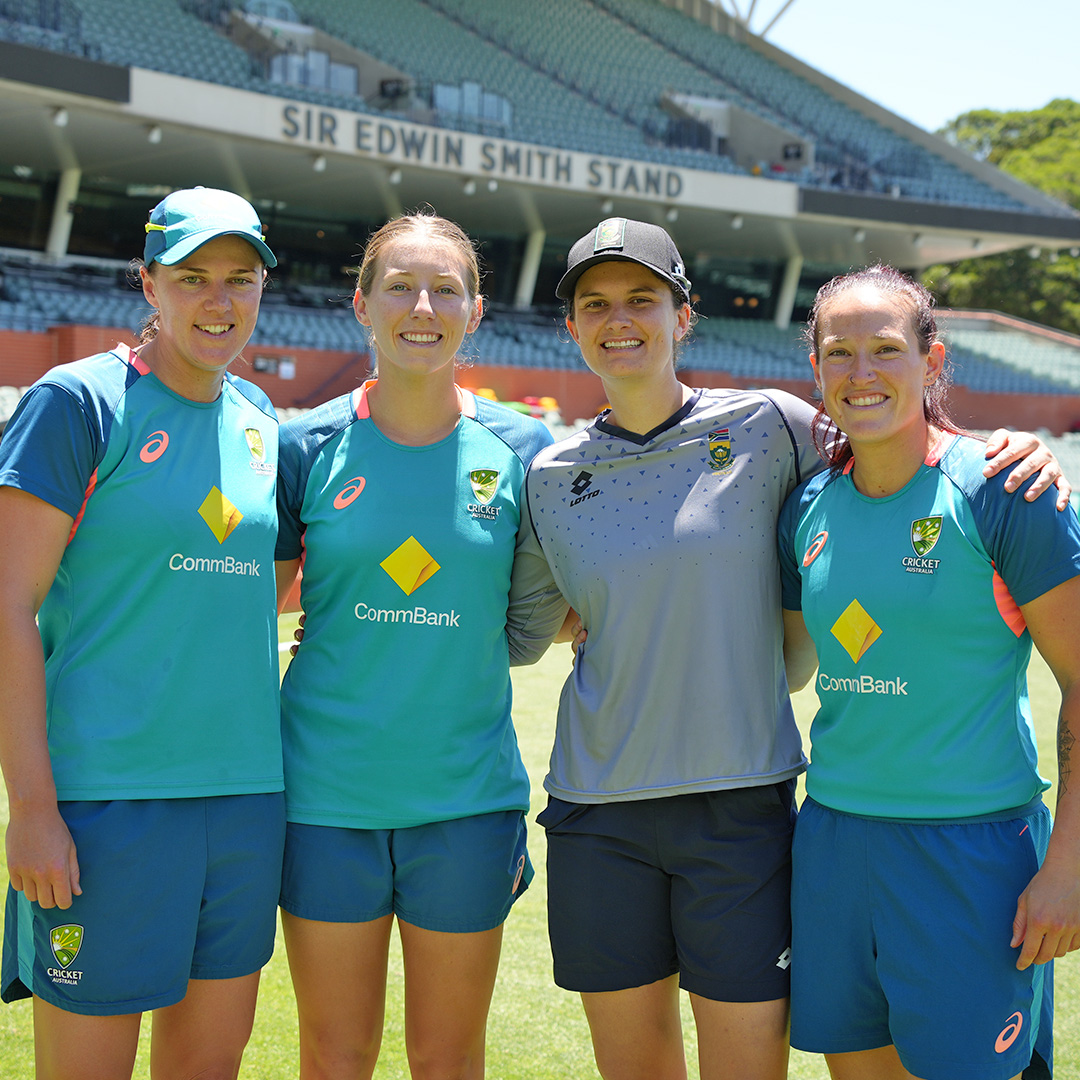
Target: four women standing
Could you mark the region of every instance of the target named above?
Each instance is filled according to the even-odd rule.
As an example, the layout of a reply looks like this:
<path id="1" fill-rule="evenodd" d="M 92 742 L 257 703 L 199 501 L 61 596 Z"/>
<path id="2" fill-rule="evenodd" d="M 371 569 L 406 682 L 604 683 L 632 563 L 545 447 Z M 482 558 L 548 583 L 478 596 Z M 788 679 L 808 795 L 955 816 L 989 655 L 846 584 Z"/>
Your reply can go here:
<path id="1" fill-rule="evenodd" d="M 804 766 L 782 667 L 801 655 L 781 628 L 774 530 L 785 497 L 820 465 L 811 436 L 813 409 L 783 392 L 692 391 L 675 378 L 674 354 L 694 321 L 682 258 L 662 228 L 623 219 L 608 219 L 575 245 L 558 292 L 569 304 L 567 326 L 613 406 L 583 433 L 553 448 L 544 427 L 479 399 L 454 385 L 453 360 L 482 315 L 475 249 L 457 226 L 431 215 L 393 221 L 374 235 L 362 261 L 354 309 L 371 334 L 379 377 L 282 429 L 278 593 L 288 593 L 302 559 L 306 637 L 281 690 L 289 824 L 280 900 L 300 1017 L 303 1077 L 370 1076 L 379 1053 L 390 926 L 397 915 L 406 964 L 406 1034 L 412 1075 L 479 1077 L 504 918 L 532 875 L 523 839 L 528 787 L 510 721 L 509 663 L 535 660 L 561 626 L 569 598 L 589 634 L 563 696 L 548 786 L 549 911 L 557 981 L 581 992 L 604 1076 L 684 1077 L 677 987 L 691 991 L 704 1077 L 783 1077 L 787 1061 L 788 906 L 794 777 Z M 96 529 L 112 489 L 137 530 L 158 510 L 145 471 L 177 447 L 184 403 L 214 408 L 222 473 L 197 510 L 217 541 L 273 533 L 265 492 L 241 494 L 274 473 L 273 437 L 239 405 L 246 459 L 224 440 L 217 413 L 233 404 L 236 383 L 222 374 L 252 331 L 264 267 L 274 259 L 233 195 L 175 193 L 151 215 L 143 289 L 159 312 L 158 335 L 136 354 L 98 358 L 42 381 L 5 437 L 0 511 L 12 514 L 4 600 L 16 612 L 8 655 L 27 657 L 26 632 L 39 605 L 47 658 L 55 634 L 59 678 L 81 669 L 65 652 L 76 594 L 84 617 L 82 581 L 104 555 Z M 124 750 L 107 784 L 65 787 L 63 758 L 97 761 L 77 740 L 52 747 L 55 794 L 44 750 L 44 711 L 65 701 L 30 665 L 17 690 L 33 721 L 0 725 L 12 803 L 10 934 L 4 984 L 38 993 L 42 1075 L 78 1075 L 63 1056 L 72 1021 L 21 951 L 27 920 L 80 896 L 79 852 L 104 830 L 95 804 L 48 805 L 89 793 L 129 801 L 161 786 L 175 809 L 192 784 L 194 755 L 155 735 L 138 744 L 142 766 L 160 746 L 162 779 L 136 778 Z M 221 1075 L 234 1075 L 250 1025 L 260 955 L 251 946 L 215 968 L 196 947 L 184 996 L 124 998 L 124 1023 L 78 1028 L 80 1054 L 107 1076 L 130 1071 L 139 1009 L 169 1004 L 155 1021 L 155 1076 L 166 1076 L 196 1048 Z M 227 663 L 244 704 L 214 712 L 186 695 L 226 684 L 200 678 L 177 690 L 174 654 L 150 653 L 164 695 L 157 712 L 201 710 L 201 766 L 212 795 L 280 790 L 274 735 L 234 762 L 225 746 L 236 711 L 264 731 L 268 679 L 251 674 L 256 660 L 219 647 L 207 663 Z M 38 417 L 69 419 L 78 408 L 91 435 L 39 481 L 22 480 Z M 87 924 L 40 924 L 37 963 L 51 950 L 53 985 L 90 983 L 75 958 L 93 956 Z M 237 580 L 260 578 L 265 550 L 204 557 L 194 540 L 170 554 L 165 585 L 231 564 Z M 141 593 L 159 587 L 140 560 L 109 585 L 121 597 L 136 587 L 154 625 L 133 628 L 143 652 L 180 596 L 167 586 L 156 608 Z M 260 628 L 249 648 L 264 652 L 272 625 L 262 588 L 227 598 Z M 173 400 L 145 407 L 152 431 L 128 429 L 150 375 Z M 244 871 L 245 885 L 273 878 L 274 829 L 263 828 L 262 874 Z M 189 608 L 182 615 L 231 633 L 236 622 Z M 147 835 L 125 818 L 104 846 L 124 850 L 116 835 Z M 101 700 L 131 706 L 119 674 Z M 240 216 L 222 216 L 206 230 L 207 200 Z M 213 1034 L 191 1041 L 191 1014 Z M 259 808 L 260 822 L 280 822 L 280 810 Z M 204 474 L 184 458 L 187 486 Z M 175 530 L 177 480 L 166 520 Z M 216 773 L 207 747 L 226 756 Z"/>

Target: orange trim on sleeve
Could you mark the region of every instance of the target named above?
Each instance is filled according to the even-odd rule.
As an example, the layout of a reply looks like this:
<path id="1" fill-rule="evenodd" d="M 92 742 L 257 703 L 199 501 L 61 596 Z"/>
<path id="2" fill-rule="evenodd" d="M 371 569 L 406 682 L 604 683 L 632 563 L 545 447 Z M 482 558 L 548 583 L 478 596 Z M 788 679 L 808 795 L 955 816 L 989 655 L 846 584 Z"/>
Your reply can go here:
<path id="1" fill-rule="evenodd" d="M 1003 620 L 1016 637 L 1020 637 L 1026 629 L 1026 622 L 1020 609 L 1009 591 L 1008 587 L 998 573 L 995 566 L 993 577 L 993 592 L 996 605 Z"/>
<path id="2" fill-rule="evenodd" d="M 87 504 L 96 487 L 97 477 L 97 469 L 95 468 L 89 479 L 82 504 L 75 518 L 66 543 L 70 544 L 74 538 L 83 518 Z"/>

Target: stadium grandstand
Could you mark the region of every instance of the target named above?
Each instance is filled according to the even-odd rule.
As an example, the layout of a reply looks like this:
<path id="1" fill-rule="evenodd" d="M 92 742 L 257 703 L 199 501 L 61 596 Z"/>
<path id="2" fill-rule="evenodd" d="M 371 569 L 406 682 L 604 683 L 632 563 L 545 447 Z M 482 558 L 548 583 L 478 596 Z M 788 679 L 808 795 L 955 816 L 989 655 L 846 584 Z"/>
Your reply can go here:
<path id="1" fill-rule="evenodd" d="M 23 387 L 55 364 L 130 340 L 149 310 L 127 272 L 150 207 L 172 189 L 200 184 L 236 190 L 255 203 L 279 260 L 242 373 L 261 383 L 283 415 L 354 387 L 369 369 L 365 340 L 350 308 L 353 266 L 365 237 L 388 217 L 429 203 L 481 241 L 489 315 L 470 343 L 461 382 L 508 400 L 554 396 L 567 418 L 591 415 L 603 400 L 564 331 L 552 296 L 569 245 L 604 216 L 636 217 L 665 225 L 687 257 L 701 321 L 682 358 L 687 380 L 698 385 L 782 386 L 808 396 L 811 388 L 799 327 L 817 287 L 839 272 L 880 259 L 916 273 L 929 265 L 1008 250 L 1036 251 L 1080 248 L 1080 214 L 875 105 L 780 50 L 705 0 L 194 0 L 0 0 L 0 420 L 7 418 Z M 948 313 L 958 414 L 977 429 L 1007 422 L 1060 434 L 1080 428 L 1080 339 L 989 312 Z M 1064 438 L 1060 452 L 1080 478 L 1080 453 Z"/>

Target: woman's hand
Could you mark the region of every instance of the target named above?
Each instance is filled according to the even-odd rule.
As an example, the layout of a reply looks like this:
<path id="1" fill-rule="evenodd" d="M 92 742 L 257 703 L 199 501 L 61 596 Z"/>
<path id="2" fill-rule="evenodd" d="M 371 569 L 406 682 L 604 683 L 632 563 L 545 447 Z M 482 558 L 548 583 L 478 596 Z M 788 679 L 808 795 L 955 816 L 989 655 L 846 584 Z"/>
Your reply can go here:
<path id="1" fill-rule="evenodd" d="M 1072 489 L 1056 457 L 1045 443 L 1034 434 L 1027 432 L 1012 432 L 1005 429 L 996 429 L 986 442 L 986 456 L 989 460 L 983 471 L 986 477 L 994 476 L 1008 466 L 1015 464 L 1004 485 L 1007 492 L 1014 492 L 1028 479 L 1035 475 L 1035 480 L 1023 495 L 1027 501 L 1033 501 L 1052 485 L 1057 487 L 1056 509 L 1063 510 L 1068 506 Z"/>
<path id="2" fill-rule="evenodd" d="M 12 887 L 43 908 L 70 908 L 73 896 L 81 895 L 80 874 L 75 844 L 54 802 L 51 806 L 33 810 L 12 807 L 6 837 L 8 869 Z"/>

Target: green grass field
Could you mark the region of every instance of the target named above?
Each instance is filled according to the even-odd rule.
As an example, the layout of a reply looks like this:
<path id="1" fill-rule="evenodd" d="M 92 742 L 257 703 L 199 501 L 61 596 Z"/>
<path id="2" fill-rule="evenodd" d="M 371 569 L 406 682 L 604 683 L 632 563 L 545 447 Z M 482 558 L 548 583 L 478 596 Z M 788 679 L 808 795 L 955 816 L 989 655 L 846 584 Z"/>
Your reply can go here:
<path id="1" fill-rule="evenodd" d="M 563 1080 L 596 1077 L 584 1015 L 577 996 L 558 989 L 552 982 L 546 934 L 542 829 L 532 825 L 531 848 L 537 872 L 533 885 L 513 910 L 506 928 L 503 956 L 489 1023 L 488 1075 L 495 1080 Z M 280 935 L 277 952 L 264 973 L 254 1031 L 240 1075 L 246 1080 L 278 1080 L 297 1075 L 297 1036 L 293 997 Z M 522 752 L 533 782 L 533 819 L 543 804 L 542 780 L 550 750 L 558 692 L 569 666 L 569 648 L 558 645 L 535 667 L 515 671 L 515 718 Z M 1068 1080 L 1080 1076 L 1080 952 L 1057 964 L 1056 1076 Z M 22 1080 L 33 1076 L 32 1021 L 29 1001 L 0 1007 L 0 1076 L 5 1080 Z M 403 1038 L 402 1007 L 403 980 L 399 949 L 391 953 L 386 1031 L 376 1079 L 408 1078 Z M 1031 692 L 1039 733 L 1043 772 L 1054 776 L 1054 741 L 1058 692 L 1046 667 L 1037 657 L 1032 666 Z M 827 1080 L 828 1074 L 821 1058 L 793 1051 L 790 1073 L 792 1080 Z M 695 1041 L 689 1007 L 684 994 L 684 1024 L 691 1077 L 697 1077 Z M 805 733 L 817 704 L 812 692 L 806 690 L 796 697 L 796 710 Z M 144 1021 L 144 1037 L 135 1076 L 148 1078 L 148 1021 Z M 0 790 L 0 827 L 7 823 L 6 799 Z M 290 638 L 294 620 L 282 621 L 282 638 Z M 6 879 L 6 864 L 0 867 L 0 880 Z"/>

